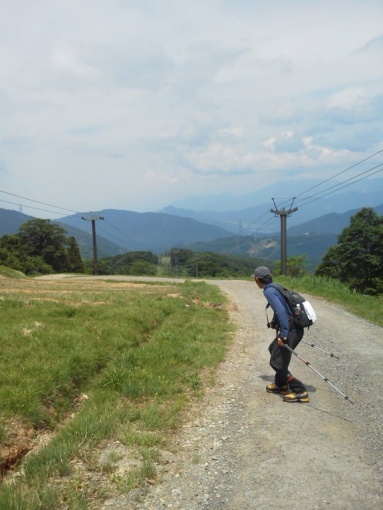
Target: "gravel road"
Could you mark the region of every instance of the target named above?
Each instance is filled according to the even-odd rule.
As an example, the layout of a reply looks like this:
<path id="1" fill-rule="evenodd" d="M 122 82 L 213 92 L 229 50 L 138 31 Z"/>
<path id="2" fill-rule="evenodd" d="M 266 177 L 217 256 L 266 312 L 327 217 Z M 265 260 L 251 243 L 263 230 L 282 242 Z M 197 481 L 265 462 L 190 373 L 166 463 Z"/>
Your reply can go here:
<path id="1" fill-rule="evenodd" d="M 239 326 L 231 347 L 218 372 L 215 386 L 189 412 L 185 425 L 175 440 L 171 453 L 167 451 L 158 467 L 158 479 L 155 484 L 106 502 L 101 510 L 159 510 L 168 508 L 187 510 L 271 510 L 283 508 L 290 510 L 383 510 L 383 411 L 382 407 L 383 357 L 383 329 L 366 322 L 323 300 L 306 295 L 316 309 L 318 320 L 306 333 L 305 340 L 339 356 L 339 360 L 304 343 L 299 344 L 297 352 L 355 403 L 351 404 L 298 358 L 293 357 L 290 367 L 292 372 L 306 384 L 310 394 L 310 404 L 285 403 L 280 396 L 266 393 L 264 387 L 273 379 L 267 348 L 274 334 L 266 328 L 265 301 L 261 290 L 251 281 L 214 281 L 230 299 L 231 318 Z"/>

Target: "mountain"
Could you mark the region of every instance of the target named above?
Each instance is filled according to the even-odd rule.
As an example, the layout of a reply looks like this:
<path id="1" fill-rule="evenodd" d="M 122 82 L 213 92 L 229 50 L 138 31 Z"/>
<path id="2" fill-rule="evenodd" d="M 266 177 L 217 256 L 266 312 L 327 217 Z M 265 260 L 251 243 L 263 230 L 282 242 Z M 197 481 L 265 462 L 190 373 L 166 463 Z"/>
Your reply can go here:
<path id="1" fill-rule="evenodd" d="M 275 208 L 274 203 L 270 197 L 276 197 L 275 190 L 271 185 L 258 191 L 238 197 L 229 194 L 203 197 L 198 197 L 198 201 L 193 199 L 177 202 L 177 204 L 196 204 L 197 209 L 175 207 L 174 204 L 162 209 L 164 213 L 191 218 L 201 222 L 211 224 L 238 234 L 250 235 L 255 232 L 271 232 L 279 229 L 278 220 L 270 210 Z M 331 213 L 344 213 L 352 209 L 359 209 L 363 207 L 375 207 L 382 203 L 383 185 L 383 179 L 367 179 L 358 184 L 358 188 L 347 192 L 340 192 L 321 197 L 303 198 L 298 196 L 301 192 L 296 183 L 287 182 L 281 183 L 279 187 L 285 188 L 283 196 L 296 196 L 297 200 L 293 203 L 292 199 L 281 199 L 275 198 L 275 204 L 279 210 L 297 206 L 298 210 L 291 215 L 288 220 L 288 226 L 295 226 Z M 320 192 L 313 188 L 323 181 L 310 181 L 310 187 L 313 195 Z M 200 209 L 204 203 L 206 209 Z M 243 207 L 251 203 L 251 206 Z M 232 209 L 228 209 L 231 205 Z"/>
<path id="2" fill-rule="evenodd" d="M 200 242 L 189 245 L 188 249 L 197 252 L 202 252 L 223 253 L 227 254 L 254 257 L 261 259 L 273 261 L 280 260 L 281 256 L 280 233 L 262 234 L 255 238 L 251 236 L 234 236 L 229 238 L 219 239 L 204 243 Z M 337 243 L 338 234 L 306 234 L 287 236 L 287 257 L 306 255 L 306 262 L 307 268 L 311 273 L 321 261 L 322 258 L 329 248 Z"/>
<path id="3" fill-rule="evenodd" d="M 371 207 L 380 203 L 383 190 L 383 178 L 370 178 L 347 183 L 336 181 L 327 182 L 322 179 L 315 179 L 308 181 L 289 180 L 262 187 L 257 190 L 246 194 L 236 195 L 229 193 L 224 193 L 216 195 L 192 196 L 174 202 L 169 206 L 177 209 L 192 210 L 197 212 L 210 211 L 222 212 L 235 211 L 251 208 L 259 204 L 267 204 L 269 208 L 273 206 L 272 197 L 276 198 L 277 206 L 282 200 L 290 202 L 293 196 L 302 201 L 311 196 L 317 195 L 316 205 L 325 199 L 326 206 L 331 208 L 323 212 L 322 211 L 316 216 L 331 212 L 344 212 L 354 207 L 363 207 L 363 205 L 352 203 L 356 196 L 363 196 L 366 206 Z M 347 191 L 342 191 L 347 187 Z M 328 196 L 326 199 L 326 191 Z"/>
<path id="4" fill-rule="evenodd" d="M 227 237 L 232 235 L 229 231 L 212 225 L 202 223 L 193 219 L 180 217 L 162 213 L 140 213 L 129 211 L 110 209 L 84 214 L 84 218 L 96 218 L 95 227 L 99 235 L 105 239 L 115 243 L 127 251 L 147 250 L 157 254 L 163 253 L 174 247 L 182 247 L 198 241 L 208 241 L 218 238 Z M 90 230 L 90 224 L 77 215 L 61 218 L 59 222 L 83 230 Z"/>
<path id="5" fill-rule="evenodd" d="M 67 224 L 54 220 L 53 222 L 65 229 L 66 235 L 75 237 L 79 247 L 82 259 L 88 259 L 93 258 L 93 238 L 92 234 Z M 122 247 L 101 236 L 96 236 L 97 252 L 98 259 L 99 258 L 125 254 L 126 250 Z M 90 233 L 91 229 L 88 223 L 89 231 Z"/>
<path id="6" fill-rule="evenodd" d="M 342 214 L 332 213 L 294 227 L 287 228 L 287 257 L 306 255 L 307 270 L 313 271 L 321 261 L 323 256 L 330 247 L 337 244 L 339 235 L 350 223 L 350 217 L 357 213 L 360 209 L 354 209 Z M 250 256 L 273 261 L 281 259 L 280 231 L 269 234 L 259 232 L 255 235 L 245 236 L 234 236 L 202 243 L 203 242 L 194 243 L 188 247 L 192 251 L 235 254 L 243 256 Z M 383 216 L 383 204 L 373 208 L 379 216 Z"/>
<path id="7" fill-rule="evenodd" d="M 291 236 L 310 233 L 323 234 L 340 234 L 344 228 L 348 226 L 350 222 L 350 217 L 356 214 L 361 209 L 359 208 L 348 211 L 342 214 L 335 213 L 327 214 L 315 219 L 287 229 L 288 235 Z M 383 216 L 383 204 L 380 205 L 372 208 L 379 216 Z"/>
<path id="8" fill-rule="evenodd" d="M 14 210 L 0 209 L 0 236 L 11 234 L 15 234 L 19 232 L 19 227 L 24 223 L 35 218 Z"/>
<path id="9" fill-rule="evenodd" d="M 188 218 L 162 213 L 140 213 L 112 209 L 108 209 L 82 216 L 77 215 L 65 217 L 54 221 L 66 230 L 68 236 L 74 236 L 79 245 L 82 258 L 93 258 L 93 241 L 91 219 L 94 219 L 96 234 L 98 258 L 112 256 L 131 251 L 150 251 L 160 255 L 174 247 L 183 248 L 201 252 L 205 251 L 253 256 L 274 261 L 280 259 L 280 227 L 278 219 L 274 224 L 273 232 L 256 231 L 250 235 L 235 235 L 231 232 L 214 225 L 201 222 Z M 332 212 L 291 227 L 291 216 L 287 221 L 287 256 L 298 256 L 305 252 L 309 269 L 314 269 L 329 248 L 337 243 L 337 237 L 348 224 L 351 218 L 360 208 L 341 213 Z M 0 235 L 17 233 L 20 225 L 34 218 L 18 212 L 0 209 Z M 383 204 L 373 208 L 379 215 L 383 215 Z"/>
<path id="10" fill-rule="evenodd" d="M 17 234 L 21 225 L 36 218 L 17 211 L 4 209 L 0 209 L 0 236 L 11 234 Z M 75 237 L 79 247 L 82 258 L 85 259 L 93 257 L 93 240 L 90 228 L 88 223 L 89 233 L 87 233 L 82 230 L 54 220 L 52 223 L 56 223 L 65 229 L 67 236 L 71 236 Z M 97 240 L 97 249 L 99 258 L 121 254 L 127 252 L 122 247 L 109 241 L 98 235 Z"/>

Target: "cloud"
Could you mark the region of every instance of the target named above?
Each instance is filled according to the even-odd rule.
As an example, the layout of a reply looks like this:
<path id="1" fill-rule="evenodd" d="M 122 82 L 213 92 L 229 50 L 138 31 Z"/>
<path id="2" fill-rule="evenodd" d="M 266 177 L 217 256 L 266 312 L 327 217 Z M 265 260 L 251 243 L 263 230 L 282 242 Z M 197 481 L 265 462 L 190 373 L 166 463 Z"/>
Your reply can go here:
<path id="1" fill-rule="evenodd" d="M 383 34 L 380 35 L 375 37 L 370 40 L 360 48 L 359 49 L 358 51 L 362 52 L 375 51 L 383 51 Z"/>
<path id="2" fill-rule="evenodd" d="M 278 182 L 282 177 L 310 177 L 314 171 L 331 172 L 373 152 L 382 145 L 383 73 L 381 64 L 383 4 L 372 0 L 349 0 L 308 2 L 255 0 L 155 1 L 88 0 L 60 2 L 5 0 L 0 9 L 0 89 L 2 169 L 7 171 L 6 184 L 12 192 L 79 210 L 97 210 L 129 203 L 129 209 L 147 210 L 160 202 L 193 193 L 249 192 L 261 183 Z M 92 194 L 84 192 L 92 181 Z"/>
<path id="3" fill-rule="evenodd" d="M 328 108 L 338 108 L 349 111 L 355 110 L 359 110 L 365 108 L 366 104 L 367 95 L 365 91 L 361 88 L 354 87 L 356 88 L 347 88 L 338 92 L 334 94 L 328 98 L 327 103 Z"/>

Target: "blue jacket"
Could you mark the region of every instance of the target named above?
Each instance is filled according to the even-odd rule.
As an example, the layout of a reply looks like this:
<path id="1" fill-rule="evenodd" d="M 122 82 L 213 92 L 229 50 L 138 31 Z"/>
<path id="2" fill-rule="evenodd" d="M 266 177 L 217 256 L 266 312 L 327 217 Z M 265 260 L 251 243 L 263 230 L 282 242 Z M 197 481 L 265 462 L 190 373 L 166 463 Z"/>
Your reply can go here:
<path id="1" fill-rule="evenodd" d="M 271 284 L 273 283 L 267 283 L 263 290 L 264 295 L 268 302 L 274 313 L 273 318 L 271 322 L 276 329 L 280 331 L 279 335 L 282 337 L 287 338 L 289 330 L 289 317 L 293 316 L 289 307 L 281 293 Z"/>

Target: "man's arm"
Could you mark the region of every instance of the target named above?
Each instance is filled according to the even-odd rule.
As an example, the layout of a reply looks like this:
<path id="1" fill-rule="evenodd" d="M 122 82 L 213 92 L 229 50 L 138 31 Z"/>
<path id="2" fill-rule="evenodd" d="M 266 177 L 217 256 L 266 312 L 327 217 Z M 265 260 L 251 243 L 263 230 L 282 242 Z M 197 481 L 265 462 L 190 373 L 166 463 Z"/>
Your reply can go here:
<path id="1" fill-rule="evenodd" d="M 264 294 L 270 306 L 274 312 L 278 319 L 280 327 L 280 332 L 279 337 L 283 339 L 287 339 L 288 334 L 289 330 L 289 316 L 287 310 L 283 304 L 282 305 L 281 299 L 285 299 L 282 297 L 280 299 L 278 290 L 270 286 L 264 290 Z"/>

